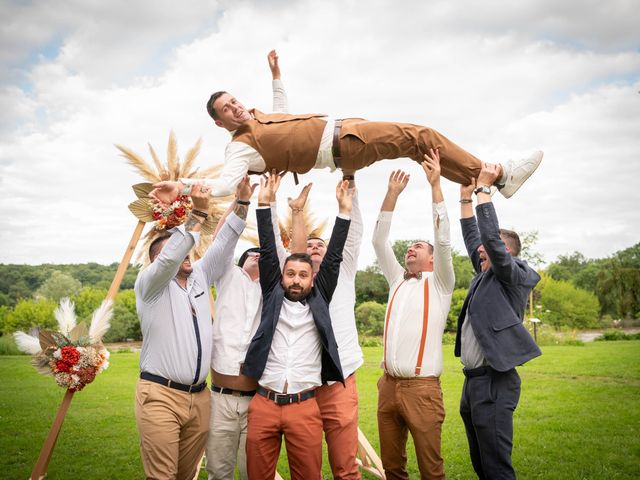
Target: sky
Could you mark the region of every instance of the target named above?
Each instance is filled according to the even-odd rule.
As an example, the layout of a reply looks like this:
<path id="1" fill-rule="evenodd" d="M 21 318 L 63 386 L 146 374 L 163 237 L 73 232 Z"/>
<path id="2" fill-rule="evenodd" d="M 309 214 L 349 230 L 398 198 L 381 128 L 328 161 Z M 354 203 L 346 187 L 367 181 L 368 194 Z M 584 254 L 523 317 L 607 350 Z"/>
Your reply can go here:
<path id="1" fill-rule="evenodd" d="M 277 49 L 291 113 L 325 112 L 333 116 L 416 123 L 433 127 L 484 161 L 499 163 L 541 149 L 545 155 L 540 168 L 511 199 L 493 196 L 501 227 L 539 234 L 535 249 L 549 262 L 577 250 L 589 258 L 602 258 L 640 241 L 640 194 L 637 187 L 640 171 L 640 10 L 633 0 L 525 0 L 506 2 L 496 0 L 320 1 L 132 1 L 65 0 L 50 2 L 0 0 L 0 205 L 4 225 L 0 232 L 0 263 L 36 264 L 49 263 L 120 262 L 137 222 L 126 206 L 135 198 L 130 186 L 143 180 L 119 155 L 113 144 L 128 146 L 150 161 L 148 142 L 164 157 L 170 130 L 176 132 L 181 158 L 201 136 L 204 141 L 197 165 L 222 164 L 229 133 L 213 124 L 204 106 L 212 91 L 228 90 L 248 107 L 271 110 L 271 82 L 266 56 L 271 48 Z M 410 183 L 398 201 L 390 239 L 433 238 L 430 191 L 421 167 L 407 159 L 380 162 L 356 174 L 365 230 L 359 265 L 361 269 L 374 262 L 371 235 L 391 171 L 400 167 L 411 174 Z M 334 195 L 339 172 L 318 169 L 300 180 L 313 183 L 310 204 L 316 217 L 332 219 L 338 211 Z M 454 249 L 464 251 L 459 225 L 459 185 L 443 180 Z M 299 190 L 288 175 L 280 191 L 280 213 L 286 214 L 286 198 Z M 237 253 L 249 245 L 241 241 Z"/>

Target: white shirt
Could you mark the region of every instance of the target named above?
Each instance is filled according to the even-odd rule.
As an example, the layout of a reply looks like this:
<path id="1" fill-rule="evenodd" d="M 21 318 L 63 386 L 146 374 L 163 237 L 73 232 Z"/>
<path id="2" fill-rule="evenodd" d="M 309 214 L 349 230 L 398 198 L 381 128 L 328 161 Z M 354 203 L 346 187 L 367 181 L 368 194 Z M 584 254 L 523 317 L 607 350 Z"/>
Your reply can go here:
<path id="1" fill-rule="evenodd" d="M 140 357 L 140 369 L 176 382 L 187 384 L 199 384 L 205 380 L 209 372 L 212 334 L 209 288 L 222 272 L 222 259 L 232 254 L 236 243 L 245 226 L 245 221 L 232 213 L 201 260 L 193 263 L 193 272 L 188 276 L 186 289 L 182 288 L 175 279 L 181 264 L 199 238 L 199 232 L 187 232 L 183 226 L 177 227 L 156 259 L 138 275 L 134 288 L 138 315 L 140 320 L 143 342 Z M 198 368 L 198 343 L 191 310 L 192 306 L 196 313 L 201 355 L 198 379 L 195 375 Z"/>
<path id="2" fill-rule="evenodd" d="M 244 361 L 248 347 L 259 325 L 262 305 L 262 294 L 259 279 L 254 280 L 240 267 L 233 264 L 233 250 L 229 257 L 223 260 L 223 275 L 214 283 L 217 294 L 215 305 L 215 319 L 213 323 L 213 345 L 211 359 L 211 368 L 217 372 L 226 375 L 239 375 L 241 366 Z M 282 265 L 287 254 L 282 244 L 277 218 L 276 204 L 271 204 L 273 226 L 279 258 Z"/>
<path id="3" fill-rule="evenodd" d="M 321 385 L 321 356 L 322 348 L 320 338 L 309 305 L 291 301 L 284 298 L 278 321 L 276 326 L 267 361 L 263 374 L 259 381 L 259 385 L 274 391 L 284 393 L 285 385 L 287 386 L 287 393 L 298 393 Z"/>
<path id="4" fill-rule="evenodd" d="M 422 279 L 418 280 L 414 278 L 404 281 L 404 270 L 397 260 L 388 239 L 393 212 L 380 212 L 373 236 L 373 244 L 380 267 L 390 286 L 389 301 L 393 293 L 397 290 L 391 311 L 387 310 L 389 321 L 385 338 L 386 346 L 386 356 L 383 360 L 387 372 L 395 377 L 440 376 L 442 369 L 442 339 L 455 282 L 451 253 L 450 226 L 445 203 L 433 204 L 434 240 L 434 272 L 422 272 Z M 415 373 L 423 327 L 424 297 L 424 281 L 429 278 L 428 327 L 420 375 Z"/>
<path id="5" fill-rule="evenodd" d="M 363 224 L 361 212 L 359 206 L 357 190 L 354 195 L 351 213 L 351 222 L 343 253 L 343 259 L 340 268 L 337 286 L 329 306 L 331 320 L 335 338 L 337 343 L 342 370 L 345 379 L 363 364 L 363 354 L 359 344 L 355 318 L 355 279 L 357 271 L 357 264 L 363 233 Z"/>
<path id="6" fill-rule="evenodd" d="M 209 186 L 214 197 L 224 196 L 233 194 L 237 185 L 249 171 L 263 172 L 266 168 L 266 164 L 262 156 L 254 148 L 243 142 L 232 141 L 226 146 L 224 166 L 218 178 L 206 180 L 198 179 L 179 179 L 184 184 L 191 184 L 197 181 L 202 182 Z M 314 168 L 329 168 L 333 171 L 336 167 L 333 160 L 332 149 L 335 121 L 325 116 L 326 123 L 322 136 Z M 288 100 L 281 80 L 273 80 L 272 86 L 273 90 L 273 112 L 288 113 Z"/>

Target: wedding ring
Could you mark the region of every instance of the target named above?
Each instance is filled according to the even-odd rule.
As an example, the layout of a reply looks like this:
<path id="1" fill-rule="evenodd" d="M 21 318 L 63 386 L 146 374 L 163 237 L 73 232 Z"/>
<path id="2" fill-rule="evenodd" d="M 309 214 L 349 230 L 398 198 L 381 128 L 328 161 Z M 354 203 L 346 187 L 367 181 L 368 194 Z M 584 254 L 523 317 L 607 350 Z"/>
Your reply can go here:
<path id="1" fill-rule="evenodd" d="M 203 187 L 201 187 L 200 190 L 201 193 L 205 193 L 209 190 L 207 188 Z"/>

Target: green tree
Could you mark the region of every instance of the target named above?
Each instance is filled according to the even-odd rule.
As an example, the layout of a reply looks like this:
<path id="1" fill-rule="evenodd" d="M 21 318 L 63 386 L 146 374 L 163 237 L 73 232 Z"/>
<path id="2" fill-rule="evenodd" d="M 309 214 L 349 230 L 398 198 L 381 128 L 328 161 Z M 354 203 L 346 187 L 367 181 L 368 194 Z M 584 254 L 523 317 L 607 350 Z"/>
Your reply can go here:
<path id="1" fill-rule="evenodd" d="M 88 325 L 91 321 L 93 312 L 99 307 L 106 296 L 108 290 L 92 287 L 83 287 L 78 293 L 71 297 L 71 299 L 75 305 L 75 310 L 78 322 L 85 321 Z"/>
<path id="2" fill-rule="evenodd" d="M 4 333 L 12 333 L 17 330 L 28 331 L 34 328 L 45 329 L 57 329 L 57 322 L 53 314 L 54 310 L 58 307 L 57 303 L 49 299 L 42 298 L 37 300 L 31 299 L 23 299 L 18 302 L 13 310 L 5 316 L 4 325 Z"/>
<path id="3" fill-rule="evenodd" d="M 459 317 L 465 299 L 468 291 L 466 288 L 458 288 L 453 291 L 451 304 L 446 323 L 445 330 L 449 332 L 455 332 L 457 328 L 458 317 Z"/>
<path id="4" fill-rule="evenodd" d="M 455 289 L 467 289 L 475 275 L 475 272 L 468 256 L 459 254 L 456 250 L 452 250 L 452 257 L 453 265 L 455 276 Z"/>
<path id="5" fill-rule="evenodd" d="M 356 286 L 356 303 L 360 304 L 364 302 L 371 301 L 382 303 L 386 303 L 389 292 L 389 286 L 384 276 L 373 266 L 369 266 L 363 271 L 358 271 L 356 274 L 355 288 Z"/>
<path id="6" fill-rule="evenodd" d="M 362 335 L 379 336 L 383 335 L 386 309 L 386 305 L 378 303 L 374 301 L 367 301 L 357 306 L 355 312 L 356 324 L 358 332 Z"/>
<path id="7" fill-rule="evenodd" d="M 543 322 L 557 327 L 562 326 L 568 326 L 574 328 L 587 328 L 600 326 L 599 319 L 599 305 L 597 297 L 591 292 L 576 287 L 568 281 L 556 280 L 543 272 L 542 278 L 536 288 L 539 293 L 538 303 L 540 307 L 539 315 Z"/>
<path id="8" fill-rule="evenodd" d="M 52 272 L 51 276 L 39 287 L 35 294 L 35 298 L 47 298 L 57 302 L 64 297 L 70 297 L 79 292 L 82 286 L 81 283 L 70 275 L 57 270 Z"/>
<path id="9" fill-rule="evenodd" d="M 519 234 L 521 245 L 521 251 L 519 256 L 526 261 L 533 267 L 539 266 L 544 263 L 544 258 L 542 254 L 536 250 L 535 245 L 538 240 L 538 231 L 526 231 Z"/>

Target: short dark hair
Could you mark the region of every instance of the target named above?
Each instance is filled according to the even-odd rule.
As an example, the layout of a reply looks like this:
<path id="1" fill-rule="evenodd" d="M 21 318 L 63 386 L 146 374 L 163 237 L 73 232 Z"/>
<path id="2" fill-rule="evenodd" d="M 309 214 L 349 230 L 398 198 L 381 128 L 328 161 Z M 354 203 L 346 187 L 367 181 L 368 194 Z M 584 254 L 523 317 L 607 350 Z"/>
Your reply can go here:
<path id="1" fill-rule="evenodd" d="M 148 251 L 150 261 L 152 262 L 157 256 L 161 252 L 162 243 L 171 237 L 171 234 L 165 231 L 165 232 L 161 233 L 150 243 Z"/>
<path id="2" fill-rule="evenodd" d="M 228 92 L 224 91 L 218 91 L 214 93 L 213 93 L 208 101 L 206 106 L 208 114 L 210 115 L 212 119 L 216 120 L 220 119 L 216 112 L 214 106 L 215 101 L 221 96 L 226 93 Z"/>
<path id="3" fill-rule="evenodd" d="M 286 258 L 284 263 L 285 267 L 286 265 L 289 261 L 293 261 L 307 263 L 313 270 L 313 264 L 311 258 L 308 254 L 304 253 L 293 253 Z"/>
<path id="4" fill-rule="evenodd" d="M 250 252 L 260 252 L 260 248 L 258 247 L 252 247 L 243 252 L 238 261 L 238 266 L 242 268 L 248 257 Z"/>
<path id="5" fill-rule="evenodd" d="M 518 257 L 521 251 L 521 241 L 518 234 L 514 231 L 505 229 L 500 229 L 500 234 L 504 241 L 509 247 L 512 256 Z"/>
<path id="6" fill-rule="evenodd" d="M 430 254 L 433 254 L 434 250 L 434 248 L 432 244 L 428 241 L 424 240 L 415 240 L 410 243 L 412 244 L 408 246 L 410 247 L 417 243 L 423 243 L 428 245 Z"/>

